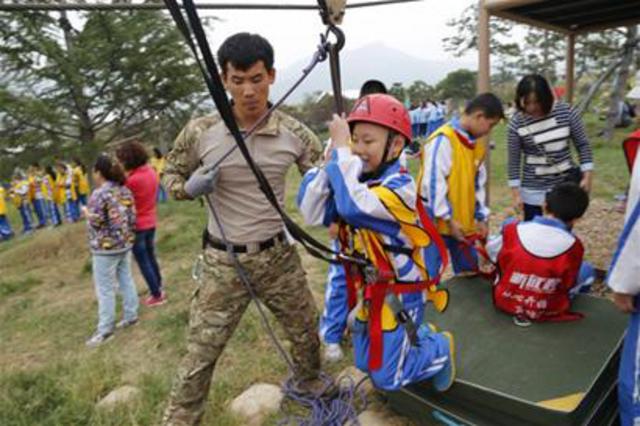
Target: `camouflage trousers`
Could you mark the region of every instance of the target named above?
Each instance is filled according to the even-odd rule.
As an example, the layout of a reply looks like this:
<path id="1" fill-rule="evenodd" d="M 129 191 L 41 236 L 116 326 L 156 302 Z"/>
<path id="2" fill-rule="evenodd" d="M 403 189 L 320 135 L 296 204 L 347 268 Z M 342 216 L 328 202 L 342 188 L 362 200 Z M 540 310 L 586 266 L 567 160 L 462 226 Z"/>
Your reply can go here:
<path id="1" fill-rule="evenodd" d="M 216 362 L 250 302 L 250 295 L 239 278 L 231 260 L 225 252 L 209 248 L 204 253 L 204 265 L 200 282 L 191 302 L 187 352 L 180 364 L 163 420 L 164 425 L 190 425 L 199 424 L 202 418 Z M 287 337 L 291 342 L 291 356 L 296 369 L 295 377 L 302 380 L 316 378 L 320 369 L 319 342 L 317 331 L 317 309 L 307 282 L 300 258 L 295 248 L 285 243 L 278 243 L 273 247 L 255 254 L 239 254 L 239 260 L 247 272 L 256 294 L 263 304 L 268 307 L 285 330 Z"/>

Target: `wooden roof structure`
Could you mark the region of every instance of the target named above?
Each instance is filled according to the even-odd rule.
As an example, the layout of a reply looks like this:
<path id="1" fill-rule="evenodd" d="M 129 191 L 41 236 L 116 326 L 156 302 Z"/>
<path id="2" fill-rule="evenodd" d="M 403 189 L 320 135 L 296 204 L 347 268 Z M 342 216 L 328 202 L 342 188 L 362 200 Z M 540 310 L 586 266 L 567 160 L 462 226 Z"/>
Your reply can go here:
<path id="1" fill-rule="evenodd" d="M 494 16 L 558 32 L 567 35 L 566 76 L 566 97 L 569 102 L 573 101 L 574 85 L 574 73 L 575 39 L 576 35 L 600 31 L 613 28 L 632 25 L 640 23 L 640 0 L 480 0 L 478 34 L 479 64 L 478 91 L 488 91 L 490 86 L 489 77 L 490 70 L 489 51 L 489 17 Z"/>

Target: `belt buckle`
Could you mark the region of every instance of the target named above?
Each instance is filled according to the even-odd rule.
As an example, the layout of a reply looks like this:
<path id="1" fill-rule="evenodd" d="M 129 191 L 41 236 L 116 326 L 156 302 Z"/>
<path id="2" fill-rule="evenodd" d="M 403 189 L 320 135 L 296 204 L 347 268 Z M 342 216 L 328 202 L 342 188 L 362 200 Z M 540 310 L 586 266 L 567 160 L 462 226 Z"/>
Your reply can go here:
<path id="1" fill-rule="evenodd" d="M 246 246 L 247 254 L 255 254 L 259 252 L 260 252 L 260 242 L 254 242 L 250 243 L 247 243 Z"/>

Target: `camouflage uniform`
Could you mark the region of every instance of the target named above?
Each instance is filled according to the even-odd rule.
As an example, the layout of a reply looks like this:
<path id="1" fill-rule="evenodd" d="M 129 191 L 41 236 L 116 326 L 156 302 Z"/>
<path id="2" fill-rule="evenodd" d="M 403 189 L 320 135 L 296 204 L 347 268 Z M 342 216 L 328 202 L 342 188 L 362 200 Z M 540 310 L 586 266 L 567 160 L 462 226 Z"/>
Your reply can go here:
<path id="1" fill-rule="evenodd" d="M 202 418 L 215 364 L 251 300 L 248 292 L 239 279 L 232 260 L 226 252 L 208 247 L 205 251 L 202 275 L 192 299 L 189 324 L 187 354 L 181 361 L 163 421 L 167 425 L 187 425 L 198 424 Z M 271 311 L 284 328 L 288 339 L 292 342 L 291 353 L 297 380 L 317 379 L 320 365 L 317 329 L 317 309 L 310 290 L 296 249 L 287 242 L 277 241 L 274 246 L 259 252 L 238 254 L 238 258 L 245 269 L 258 297 Z M 201 154 L 211 151 L 210 147 L 203 149 L 199 142 L 217 126 L 224 126 L 215 115 L 191 121 L 176 140 L 174 148 L 167 156 L 164 180 L 165 186 L 178 199 L 189 199 L 183 188 L 187 178 L 201 163 L 210 164 L 211 159 Z M 281 133 L 268 131 L 275 127 L 283 129 L 296 136 L 305 154 L 295 160 L 302 173 L 320 158 L 321 148 L 319 141 L 305 126 L 277 111 L 265 126 L 267 134 L 276 137 L 285 137 Z M 221 215 L 224 228 L 234 217 Z M 245 166 L 243 173 L 251 174 L 249 168 Z M 217 182 L 218 187 L 226 183 L 223 179 Z M 260 191 L 255 183 L 252 191 Z M 214 233 L 210 220 L 209 232 Z M 260 166 L 261 158 L 254 158 Z M 216 208 L 224 206 L 215 202 Z M 238 244 L 230 236 L 229 241 Z"/>

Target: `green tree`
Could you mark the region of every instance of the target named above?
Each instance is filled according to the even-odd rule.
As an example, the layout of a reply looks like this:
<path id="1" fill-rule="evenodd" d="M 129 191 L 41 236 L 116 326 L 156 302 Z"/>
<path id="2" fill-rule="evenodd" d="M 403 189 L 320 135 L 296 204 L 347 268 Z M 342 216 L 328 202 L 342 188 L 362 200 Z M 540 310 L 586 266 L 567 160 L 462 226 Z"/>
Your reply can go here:
<path id="1" fill-rule="evenodd" d="M 437 84 L 436 91 L 439 98 L 445 99 L 464 100 L 472 98 L 476 92 L 477 72 L 464 69 L 460 69 L 449 73 L 448 73 L 446 77 Z"/>
<path id="2" fill-rule="evenodd" d="M 521 53 L 521 49 L 518 43 L 512 41 L 512 36 L 515 25 L 510 21 L 491 16 L 490 21 L 490 49 L 503 75 L 515 73 L 519 65 L 518 57 Z M 478 17 L 479 13 L 477 3 L 474 3 L 463 11 L 459 18 L 448 20 L 447 25 L 452 28 L 453 35 L 443 38 L 444 49 L 454 54 L 454 56 L 461 56 L 471 50 L 477 50 L 478 46 Z"/>
<path id="3" fill-rule="evenodd" d="M 433 97 L 434 93 L 434 88 L 425 82 L 421 80 L 415 80 L 406 90 L 406 94 L 412 104 L 417 104 L 427 100 L 428 99 Z"/>
<path id="4" fill-rule="evenodd" d="M 77 14 L 70 20 L 66 13 L 0 13 L 0 152 L 6 161 L 19 161 L 31 156 L 63 155 L 70 151 L 92 155 L 102 144 L 155 127 L 149 124 L 164 117 L 184 116 L 202 101 L 204 93 L 202 80 L 182 39 L 171 20 L 159 12 L 97 12 Z"/>
<path id="5" fill-rule="evenodd" d="M 389 94 L 393 96 L 401 102 L 405 103 L 405 102 L 407 98 L 407 92 L 403 85 L 399 82 L 394 82 L 396 83 L 393 83 L 389 90 Z"/>

